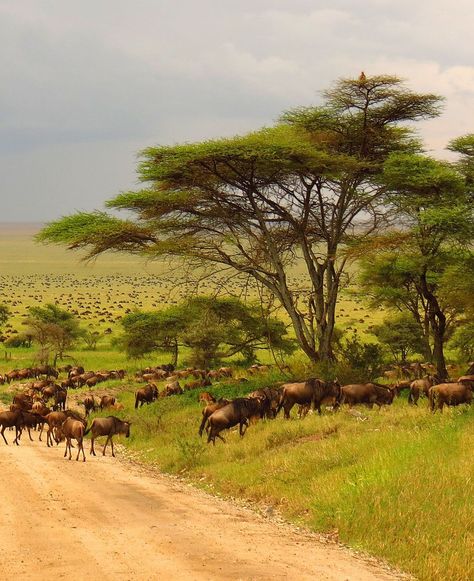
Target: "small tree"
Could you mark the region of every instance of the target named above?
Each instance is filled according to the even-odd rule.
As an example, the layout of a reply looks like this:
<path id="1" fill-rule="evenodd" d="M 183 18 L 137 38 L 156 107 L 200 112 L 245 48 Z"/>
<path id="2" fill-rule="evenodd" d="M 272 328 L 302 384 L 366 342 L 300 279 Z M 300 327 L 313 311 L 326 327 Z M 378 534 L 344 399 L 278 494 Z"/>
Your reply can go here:
<path id="1" fill-rule="evenodd" d="M 82 334 L 82 338 L 86 345 L 89 350 L 96 350 L 98 341 L 101 337 L 101 334 L 97 331 L 87 330 Z"/>
<path id="2" fill-rule="evenodd" d="M 290 353 L 294 347 L 293 342 L 286 337 L 286 327 L 280 320 L 262 314 L 260 306 L 249 306 L 234 298 L 195 297 L 178 306 L 159 312 L 134 312 L 123 318 L 122 323 L 125 333 L 119 340 L 130 357 L 139 357 L 154 351 L 172 352 L 174 356 L 173 364 L 177 363 L 179 346 L 184 346 L 191 349 L 190 363 L 198 366 L 207 367 L 223 359 L 238 354 L 243 354 L 246 361 L 253 360 L 256 350 L 272 348 Z"/>
<path id="3" fill-rule="evenodd" d="M 63 358 L 66 351 L 72 348 L 75 342 L 82 334 L 78 321 L 73 314 L 53 304 L 48 304 L 43 307 L 30 307 L 29 312 L 29 316 L 26 323 L 29 327 L 34 340 L 40 345 L 40 360 L 48 360 L 51 353 L 53 358 L 53 366 L 56 366 L 57 360 Z"/>
<path id="4" fill-rule="evenodd" d="M 402 314 L 384 322 L 383 324 L 375 327 L 372 331 L 382 345 L 387 347 L 396 361 L 401 363 L 405 363 L 409 355 L 417 353 L 423 354 L 425 346 L 423 336 L 419 324 L 411 317 L 407 314 Z"/>

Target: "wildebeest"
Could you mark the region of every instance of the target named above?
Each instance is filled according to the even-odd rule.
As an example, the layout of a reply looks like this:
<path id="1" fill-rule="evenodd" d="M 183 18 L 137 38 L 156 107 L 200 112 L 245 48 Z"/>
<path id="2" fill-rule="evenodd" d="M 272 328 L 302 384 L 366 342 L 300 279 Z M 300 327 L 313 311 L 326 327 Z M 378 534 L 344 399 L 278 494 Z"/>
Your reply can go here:
<path id="1" fill-rule="evenodd" d="M 207 404 L 216 402 L 216 400 L 214 396 L 208 392 L 201 392 L 199 395 L 198 399 L 199 403 L 205 403 Z"/>
<path id="2" fill-rule="evenodd" d="M 457 381 L 459 383 L 465 383 L 469 385 L 474 391 L 474 375 L 464 375 L 460 377 L 459 377 Z"/>
<path id="3" fill-rule="evenodd" d="M 159 393 L 156 384 L 149 384 L 144 387 L 137 390 L 135 394 L 135 408 L 136 410 L 140 404 L 140 408 L 144 403 L 150 404 L 158 398 Z"/>
<path id="4" fill-rule="evenodd" d="M 335 405 L 339 404 L 341 397 L 341 387 L 337 381 L 332 381 L 328 382 L 315 378 L 311 378 L 304 382 L 294 383 L 287 383 L 282 386 L 282 392 L 276 413 L 277 415 L 283 406 L 285 419 L 289 419 L 291 410 L 295 404 L 304 405 L 312 405 L 313 409 L 317 409 L 319 414 L 321 414 L 321 405 L 326 402 Z"/>
<path id="5" fill-rule="evenodd" d="M 92 412 L 95 411 L 96 407 L 96 401 L 93 395 L 87 395 L 84 399 L 83 404 L 85 409 L 85 413 L 86 417 Z"/>
<path id="6" fill-rule="evenodd" d="M 208 404 L 202 411 L 202 419 L 199 430 L 199 436 L 202 436 L 202 434 L 210 416 L 217 410 L 225 406 L 230 403 L 230 400 L 223 398 L 218 399 L 220 400 Z"/>
<path id="7" fill-rule="evenodd" d="M 444 383 L 436 385 L 430 388 L 428 394 L 431 411 L 435 412 L 437 408 L 442 412 L 444 405 L 452 406 L 456 406 L 462 403 L 471 403 L 473 395 L 471 386 L 469 384 L 461 382 L 462 383 Z"/>
<path id="8" fill-rule="evenodd" d="M 103 449 L 103 455 L 105 455 L 105 450 L 110 440 L 112 451 L 112 456 L 115 457 L 114 451 L 113 440 L 114 435 L 124 434 L 128 438 L 130 435 L 130 422 L 123 421 L 114 416 L 109 416 L 105 418 L 95 418 L 92 422 L 91 426 L 86 430 L 84 435 L 86 435 L 90 432 L 92 432 L 90 454 L 96 455 L 94 448 L 94 440 L 98 437 L 103 436 L 107 436 L 107 439 Z"/>
<path id="9" fill-rule="evenodd" d="M 19 445 L 19 437 L 21 436 L 23 416 L 23 412 L 20 410 L 15 411 L 6 411 L 0 412 L 0 423 L 1 429 L 0 433 L 2 436 L 6 444 L 9 445 L 4 434 L 5 429 L 7 428 L 15 427 L 15 438 L 13 443 Z"/>
<path id="10" fill-rule="evenodd" d="M 412 381 L 410 385 L 410 390 L 408 398 L 408 403 L 416 405 L 422 392 L 427 398 L 429 390 L 435 383 L 434 376 L 428 375 L 423 378 Z"/>
<path id="11" fill-rule="evenodd" d="M 393 401 L 395 392 L 387 387 L 376 383 L 368 382 L 369 383 L 357 384 L 350 384 L 342 387 L 341 405 L 346 403 L 351 407 L 357 404 L 364 404 L 372 407 L 376 403 L 380 409 L 382 405 L 390 405 Z"/>
<path id="12" fill-rule="evenodd" d="M 99 406 L 102 411 L 105 408 L 113 406 L 116 402 L 116 398 L 114 396 L 104 395 L 103 395 L 100 401 Z"/>
<path id="13" fill-rule="evenodd" d="M 20 424 L 22 430 L 26 427 L 30 441 L 33 441 L 30 430 L 32 428 L 36 429 L 38 425 L 45 425 L 46 421 L 45 417 L 41 416 L 42 415 L 36 413 L 23 411 Z M 21 432 L 20 431 L 19 440 L 21 436 Z"/>
<path id="14" fill-rule="evenodd" d="M 72 457 L 72 439 L 76 440 L 78 444 L 78 450 L 76 458 L 78 462 L 80 453 L 82 451 L 84 463 L 86 459 L 83 446 L 83 440 L 85 432 L 85 428 L 84 423 L 69 416 L 61 425 L 58 431 L 60 435 L 66 439 L 66 446 L 64 456 L 65 458 L 69 449 L 69 461 Z"/>
<path id="15" fill-rule="evenodd" d="M 63 410 L 63 412 L 66 408 L 67 391 L 62 389 L 58 389 L 55 394 L 54 407 L 55 410 Z"/>
<path id="16" fill-rule="evenodd" d="M 282 393 L 283 389 L 281 388 L 268 387 L 266 388 L 259 389 L 248 394 L 248 397 L 258 397 L 262 399 L 263 413 L 264 417 L 270 419 L 274 419 L 276 416 Z"/>
<path id="17" fill-rule="evenodd" d="M 247 427 L 251 417 L 259 416 L 263 417 L 262 402 L 261 398 L 255 397 L 253 398 L 237 398 L 214 412 L 208 419 L 209 426 L 208 439 L 208 443 L 212 441 L 215 446 L 216 436 L 225 442 L 224 438 L 220 434 L 221 431 L 228 429 L 239 424 L 239 433 L 242 438 Z"/>

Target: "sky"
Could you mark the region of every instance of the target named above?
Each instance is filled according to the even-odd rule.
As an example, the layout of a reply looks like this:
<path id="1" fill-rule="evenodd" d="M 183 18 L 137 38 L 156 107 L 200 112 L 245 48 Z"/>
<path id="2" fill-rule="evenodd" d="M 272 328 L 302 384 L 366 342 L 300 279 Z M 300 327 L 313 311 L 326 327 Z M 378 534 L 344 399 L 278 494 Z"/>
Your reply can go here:
<path id="1" fill-rule="evenodd" d="M 123 191 L 138 187 L 135 169 L 140 150 L 151 145 L 168 144 L 244 133 L 273 123 L 284 109 L 321 103 L 321 92 L 340 77 L 357 77 L 363 69 L 366 75 L 394 74 L 404 78 L 411 89 L 443 95 L 446 99 L 443 117 L 418 124 L 430 154 L 447 158 L 445 146 L 450 139 L 474 131 L 474 43 L 471 38 L 474 15 L 472 0 L 417 0 L 80 0 L 0 0 L 0 222 L 45 222 L 79 210 L 102 208 L 104 201 Z"/>

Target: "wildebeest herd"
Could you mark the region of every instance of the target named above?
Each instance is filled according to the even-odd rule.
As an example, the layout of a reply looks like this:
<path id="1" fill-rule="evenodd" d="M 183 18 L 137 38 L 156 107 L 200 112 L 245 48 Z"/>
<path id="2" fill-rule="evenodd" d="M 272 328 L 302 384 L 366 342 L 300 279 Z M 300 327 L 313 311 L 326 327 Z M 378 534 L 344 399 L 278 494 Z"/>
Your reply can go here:
<path id="1" fill-rule="evenodd" d="M 50 447 L 64 440 L 66 441 L 65 458 L 69 452 L 69 460 L 72 456 L 72 440 L 76 441 L 78 449 L 76 459 L 78 461 L 81 452 L 85 462 L 83 443 L 84 436 L 91 432 L 91 454 L 95 455 L 94 440 L 101 436 L 107 437 L 103 452 L 103 456 L 109 443 L 114 457 L 113 436 L 119 434 L 130 435 L 130 423 L 113 416 L 105 418 L 95 418 L 87 429 L 87 416 L 92 411 L 110 408 L 123 409 L 112 395 L 103 395 L 97 402 L 93 394 L 84 398 L 85 416 L 74 410 L 65 408 L 69 389 L 83 386 L 92 387 L 108 379 L 123 379 L 125 372 L 121 370 L 87 372 L 81 367 L 67 366 L 58 370 L 49 365 L 12 371 L 0 377 L 0 383 L 10 383 L 16 380 L 34 379 L 31 383 L 24 385 L 24 389 L 15 394 L 9 410 L 0 411 L 0 432 L 6 444 L 8 444 L 5 434 L 6 428 L 16 429 L 13 443 L 18 445 L 23 431 L 26 430 L 31 441 L 31 429 L 39 429 L 39 441 L 42 441 L 43 432 L 46 427 L 46 445 Z M 67 374 L 67 378 L 56 384 L 61 371 Z"/>
<path id="2" fill-rule="evenodd" d="M 321 414 L 323 405 L 336 411 L 344 405 L 352 407 L 356 405 L 377 406 L 391 405 L 404 389 L 408 389 L 408 404 L 417 405 L 420 397 L 427 397 L 431 412 L 463 403 L 471 403 L 474 386 L 474 375 L 466 374 L 454 382 L 437 383 L 431 374 L 419 378 L 405 379 L 389 386 L 373 382 L 342 385 L 336 380 L 326 381 L 313 377 L 304 381 L 283 383 L 253 391 L 246 396 L 231 400 L 223 398 L 217 399 L 208 391 L 199 391 L 198 400 L 204 404 L 199 431 L 200 437 L 206 430 L 208 443 L 215 444 L 217 437 L 225 442 L 221 432 L 237 426 L 242 437 L 251 423 L 260 419 L 275 419 L 282 409 L 287 420 L 294 406 L 298 406 L 298 417 L 304 418 L 311 408 Z M 24 390 L 15 394 L 9 410 L 0 412 L 1 434 L 6 444 L 5 428 L 15 428 L 14 444 L 19 444 L 22 432 L 25 428 L 31 438 L 31 428 L 39 429 L 39 441 L 47 428 L 47 447 L 66 439 L 65 455 L 71 457 L 72 440 L 77 441 L 77 461 L 81 453 L 85 462 L 83 438 L 91 432 L 91 454 L 95 455 L 94 442 L 97 437 L 107 436 L 103 455 L 109 442 L 114 457 L 113 436 L 119 434 L 130 435 L 130 423 L 113 416 L 97 418 L 87 428 L 87 418 L 91 412 L 108 409 L 122 410 L 125 406 L 117 401 L 114 395 L 106 394 L 99 398 L 91 392 L 83 398 L 84 415 L 66 408 L 68 390 L 83 387 L 93 388 L 109 379 L 125 379 L 125 370 L 85 371 L 81 366 L 67 366 L 57 370 L 50 366 L 13 370 L 0 377 L 0 383 L 29 379 L 33 380 Z M 170 364 L 145 369 L 135 375 L 135 381 L 146 383 L 135 391 L 135 410 L 160 398 L 212 386 L 212 381 L 247 382 L 247 378 L 233 379 L 234 371 L 231 367 L 209 370 L 191 368 L 176 370 Z M 254 365 L 247 370 L 247 375 L 266 374 L 271 368 L 267 365 Z M 154 382 L 164 381 L 165 385 L 160 391 Z M 62 380 L 58 379 L 61 371 L 68 376 Z M 179 380 L 186 380 L 182 387 Z"/>

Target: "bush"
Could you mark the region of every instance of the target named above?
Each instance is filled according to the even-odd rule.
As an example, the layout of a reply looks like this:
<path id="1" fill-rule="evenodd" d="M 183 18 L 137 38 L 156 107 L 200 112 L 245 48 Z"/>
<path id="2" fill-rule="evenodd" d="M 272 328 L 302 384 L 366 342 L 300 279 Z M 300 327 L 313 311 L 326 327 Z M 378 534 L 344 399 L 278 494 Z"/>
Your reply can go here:
<path id="1" fill-rule="evenodd" d="M 31 347 L 32 339 L 31 335 L 23 334 L 19 334 L 8 338 L 5 340 L 4 345 L 7 348 L 14 348 L 27 347 L 27 348 Z"/>

